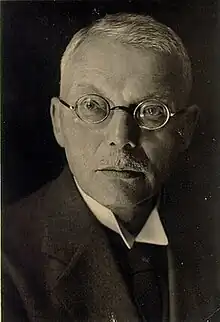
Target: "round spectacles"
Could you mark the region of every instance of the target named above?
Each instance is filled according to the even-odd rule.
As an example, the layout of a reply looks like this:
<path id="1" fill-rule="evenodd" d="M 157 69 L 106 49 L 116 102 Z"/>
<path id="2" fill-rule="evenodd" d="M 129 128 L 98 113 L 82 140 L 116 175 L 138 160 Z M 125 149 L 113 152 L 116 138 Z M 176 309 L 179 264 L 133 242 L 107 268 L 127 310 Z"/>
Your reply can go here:
<path id="1" fill-rule="evenodd" d="M 88 94 L 81 97 L 76 101 L 75 106 L 69 104 L 60 98 L 59 99 L 62 104 L 70 109 L 75 111 L 76 115 L 83 121 L 90 124 L 97 124 L 101 123 L 106 120 L 109 116 L 112 110 L 121 109 L 127 112 L 132 114 L 134 118 L 140 127 L 149 130 L 156 130 L 161 128 L 166 125 L 170 118 L 176 114 L 182 111 L 182 110 L 176 113 L 172 113 L 165 104 L 156 99 L 144 100 L 137 105 L 131 110 L 125 107 L 121 106 L 117 106 L 111 107 L 108 101 L 104 98 L 96 94 Z"/>

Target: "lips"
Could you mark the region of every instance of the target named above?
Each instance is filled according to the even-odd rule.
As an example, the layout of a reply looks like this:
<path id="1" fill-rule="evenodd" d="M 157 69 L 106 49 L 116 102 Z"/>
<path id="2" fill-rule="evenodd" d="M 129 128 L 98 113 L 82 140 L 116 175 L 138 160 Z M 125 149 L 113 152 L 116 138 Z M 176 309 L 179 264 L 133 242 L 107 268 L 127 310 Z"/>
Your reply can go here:
<path id="1" fill-rule="evenodd" d="M 107 169 L 103 169 L 97 170 L 103 173 L 105 175 L 109 177 L 116 178 L 122 178 L 127 179 L 138 178 L 144 175 L 143 172 L 135 171 L 136 170 L 124 169 L 117 169 L 105 168 Z"/>

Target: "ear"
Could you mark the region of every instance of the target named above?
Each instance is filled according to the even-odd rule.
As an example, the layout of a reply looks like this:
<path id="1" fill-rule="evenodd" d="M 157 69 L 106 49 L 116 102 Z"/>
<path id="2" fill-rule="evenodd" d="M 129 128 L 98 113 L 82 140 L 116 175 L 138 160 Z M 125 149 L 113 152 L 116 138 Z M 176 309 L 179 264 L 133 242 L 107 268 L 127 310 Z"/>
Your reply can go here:
<path id="1" fill-rule="evenodd" d="M 58 98 L 56 97 L 51 98 L 50 113 L 53 127 L 53 131 L 57 142 L 61 147 L 64 147 L 64 140 L 62 128 L 62 117 L 61 104 Z"/>
<path id="2" fill-rule="evenodd" d="M 189 146 L 191 142 L 196 125 L 198 121 L 199 115 L 199 107 L 196 105 L 191 105 L 193 106 L 189 106 L 183 114 L 182 116 L 181 123 L 177 130 L 177 132 L 181 138 L 182 143 L 181 150 L 186 150 Z"/>

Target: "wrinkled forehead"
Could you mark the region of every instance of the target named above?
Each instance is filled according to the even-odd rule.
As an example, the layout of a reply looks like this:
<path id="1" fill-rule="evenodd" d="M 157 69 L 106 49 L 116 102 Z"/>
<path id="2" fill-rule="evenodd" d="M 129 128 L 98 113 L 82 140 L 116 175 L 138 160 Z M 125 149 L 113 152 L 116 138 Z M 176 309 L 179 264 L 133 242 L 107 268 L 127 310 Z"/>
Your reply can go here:
<path id="1" fill-rule="evenodd" d="M 138 88 L 138 92 L 144 90 L 144 87 L 154 84 L 163 87 L 172 87 L 175 92 L 176 83 L 180 83 L 181 77 L 181 71 L 180 64 L 172 57 L 160 52 L 156 51 L 151 48 L 137 48 L 131 45 L 123 44 L 110 37 L 105 38 L 101 37 L 94 37 L 86 41 L 78 47 L 68 60 L 63 70 L 63 76 L 61 80 L 61 95 L 66 96 L 70 90 L 80 83 L 87 83 L 92 85 L 107 86 L 114 88 L 116 83 L 119 90 L 125 86 L 130 84 L 134 90 Z"/>

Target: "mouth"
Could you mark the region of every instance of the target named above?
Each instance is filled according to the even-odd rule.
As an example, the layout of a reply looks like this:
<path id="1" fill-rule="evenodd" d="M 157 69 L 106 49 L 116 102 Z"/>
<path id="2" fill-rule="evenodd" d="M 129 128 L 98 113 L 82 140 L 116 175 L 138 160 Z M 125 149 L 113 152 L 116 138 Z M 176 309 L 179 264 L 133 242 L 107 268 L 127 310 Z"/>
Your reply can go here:
<path id="1" fill-rule="evenodd" d="M 144 176 L 143 172 L 127 169 L 115 169 L 108 168 L 104 169 L 100 169 L 96 171 L 102 172 L 105 175 L 109 177 L 114 178 L 130 179 L 139 178 Z"/>

